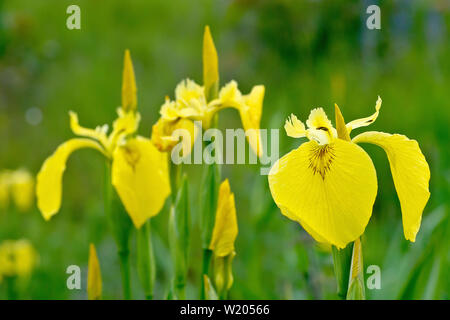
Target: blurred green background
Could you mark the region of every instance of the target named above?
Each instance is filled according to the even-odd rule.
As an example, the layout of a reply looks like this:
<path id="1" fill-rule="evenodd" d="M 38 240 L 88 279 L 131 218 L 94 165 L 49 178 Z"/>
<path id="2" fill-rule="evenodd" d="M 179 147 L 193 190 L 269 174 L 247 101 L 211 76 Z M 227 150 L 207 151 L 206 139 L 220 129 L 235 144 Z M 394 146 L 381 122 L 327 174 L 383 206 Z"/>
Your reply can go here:
<path id="1" fill-rule="evenodd" d="M 210 25 L 219 55 L 221 84 L 236 79 L 244 94 L 255 84 L 265 84 L 266 90 L 261 128 L 282 128 L 286 117 L 293 111 L 302 121 L 306 119 L 311 108 L 321 106 L 334 120 L 334 102 L 338 103 L 347 121 L 372 114 L 377 95 L 384 99 L 380 115 L 370 130 L 404 134 L 418 141 L 431 169 L 430 200 L 423 214 L 423 225 L 414 244 L 403 238 L 400 207 L 385 154 L 378 147 L 364 146 L 373 159 L 378 174 L 379 188 L 373 214 L 362 240 L 365 266 L 379 265 L 381 269 L 381 290 L 367 290 L 368 299 L 448 299 L 450 286 L 449 270 L 449 206 L 450 156 L 449 151 L 450 89 L 450 6 L 448 1 L 334 1 L 254 0 L 224 1 L 50 0 L 46 1 L 0 0 L 0 169 L 27 168 L 36 174 L 43 161 L 62 142 L 71 137 L 68 110 L 77 111 L 82 125 L 89 127 L 112 122 L 120 101 L 123 52 L 130 48 L 137 78 L 139 111 L 143 114 L 139 133 L 149 137 L 165 95 L 173 97 L 176 84 L 187 76 L 201 83 L 202 70 L 201 53 L 203 27 Z M 93 151 L 79 151 L 71 157 L 64 179 L 63 203 L 60 213 L 49 222 L 45 222 L 36 208 L 26 213 L 17 213 L 13 206 L 0 214 L 0 240 L 26 238 L 32 242 L 40 256 L 40 262 L 29 282 L 17 295 L 24 299 L 84 299 L 89 242 L 95 243 L 100 258 L 105 298 L 121 298 L 120 276 L 115 244 L 109 231 L 102 208 L 103 158 Z M 239 228 L 234 266 L 235 281 L 229 296 L 234 299 L 324 299 L 337 297 L 331 255 L 327 248 L 318 246 L 300 226 L 281 215 L 270 195 L 266 176 L 259 175 L 259 165 L 225 165 L 221 176 L 229 178 L 236 200 Z M 153 238 L 157 260 L 156 298 L 164 299 L 171 276 L 171 263 L 168 249 L 166 207 L 153 221 Z M 189 169 L 193 223 L 188 298 L 197 298 L 201 252 L 198 237 L 198 184 L 201 168 L 193 165 Z M 74 263 L 82 268 L 82 290 L 68 290 L 66 268 Z M 72 3 L 81 7 L 81 30 L 68 30 L 66 9 Z M 381 7 L 381 30 L 368 30 L 366 9 L 372 3 Z M 221 113 L 220 128 L 241 127 L 240 118 L 234 110 Z M 280 131 L 280 156 L 298 146 L 299 142 Z M 144 298 L 134 271 L 133 290 L 135 298 Z M 0 283 L 0 298 L 5 299 L 7 294 Z"/>

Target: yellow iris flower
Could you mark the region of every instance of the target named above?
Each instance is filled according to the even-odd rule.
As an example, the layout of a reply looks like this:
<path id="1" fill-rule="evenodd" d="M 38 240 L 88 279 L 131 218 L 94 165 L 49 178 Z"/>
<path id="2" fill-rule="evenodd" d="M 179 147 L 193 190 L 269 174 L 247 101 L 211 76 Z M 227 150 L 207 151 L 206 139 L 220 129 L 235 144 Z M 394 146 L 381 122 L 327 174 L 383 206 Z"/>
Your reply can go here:
<path id="1" fill-rule="evenodd" d="M 351 140 L 349 134 L 354 129 L 367 126 L 375 121 L 378 116 L 382 101 L 379 97 L 376 103 L 376 111 L 372 116 L 353 121 L 345 125 L 339 107 L 335 105 L 338 132 L 332 125 L 322 108 L 312 110 L 306 123 L 307 127 L 293 114 L 286 122 L 285 127 L 288 136 L 297 138 L 306 137 L 310 140 L 278 160 L 269 173 L 269 186 L 275 202 L 285 216 L 300 223 L 317 241 L 332 244 L 341 249 L 362 235 L 372 213 L 372 209 L 377 193 L 377 179 L 375 169 L 371 159 L 358 143 L 372 143 L 384 149 L 388 157 L 395 186 L 401 205 L 404 234 L 406 239 L 414 242 L 421 223 L 422 212 L 430 196 L 429 189 L 430 170 L 417 142 L 403 135 L 372 131 L 359 134 Z"/>
<path id="2" fill-rule="evenodd" d="M 23 212 L 27 211 L 32 207 L 34 198 L 34 178 L 27 170 L 23 169 L 19 169 L 14 171 L 4 170 L 0 172 L 0 208 L 7 208 L 9 203 L 10 198 L 12 199 L 19 211 Z"/>
<path id="3" fill-rule="evenodd" d="M 38 255 L 31 243 L 28 240 L 23 239 L 19 240 L 5 240 L 0 245 L 0 278 L 5 277 L 10 277 L 14 276 L 25 277 L 29 276 L 37 264 L 39 259 Z"/>
<path id="4" fill-rule="evenodd" d="M 157 214 L 161 209 L 167 197 L 170 193 L 170 188 L 167 159 L 167 155 L 158 151 L 149 139 L 136 135 L 141 115 L 136 111 L 136 88 L 133 67 L 128 49 L 125 53 L 122 92 L 122 107 L 117 110 L 118 117 L 113 124 L 112 132 L 108 135 L 108 125 L 100 126 L 95 129 L 85 128 L 79 125 L 77 114 L 70 112 L 70 125 L 74 134 L 83 138 L 73 138 L 63 143 L 44 163 L 37 177 L 36 191 L 38 202 L 38 206 L 44 218 L 48 220 L 59 211 L 61 205 L 62 187 L 62 178 L 68 158 L 74 151 L 83 148 L 92 148 L 102 153 L 111 164 L 112 175 L 112 183 L 136 228 L 140 228 L 147 219 Z"/>
<path id="5" fill-rule="evenodd" d="M 152 141 L 160 151 L 169 151 L 179 142 L 181 137 L 173 133 L 177 129 L 185 129 L 190 135 L 189 140 L 183 140 L 183 150 L 190 150 L 199 132 L 199 128 L 195 126 L 194 121 L 201 121 L 203 130 L 210 128 L 213 117 L 220 110 L 231 107 L 239 111 L 244 130 L 248 132 L 247 138 L 252 149 L 258 156 L 262 156 L 262 144 L 259 130 L 265 89 L 263 85 L 254 86 L 249 94 L 244 95 L 239 91 L 236 81 L 231 81 L 220 90 L 217 99 L 207 100 L 208 94 L 205 90 L 205 86 L 201 86 L 189 79 L 185 79 L 178 84 L 175 91 L 175 100 L 173 101 L 166 97 L 165 103 L 161 106 L 159 119 L 152 129 Z M 217 53 L 208 27 L 206 27 L 204 36 L 203 59 L 206 64 L 204 70 L 204 77 L 207 87 L 214 87 L 218 82 L 218 62 Z"/>

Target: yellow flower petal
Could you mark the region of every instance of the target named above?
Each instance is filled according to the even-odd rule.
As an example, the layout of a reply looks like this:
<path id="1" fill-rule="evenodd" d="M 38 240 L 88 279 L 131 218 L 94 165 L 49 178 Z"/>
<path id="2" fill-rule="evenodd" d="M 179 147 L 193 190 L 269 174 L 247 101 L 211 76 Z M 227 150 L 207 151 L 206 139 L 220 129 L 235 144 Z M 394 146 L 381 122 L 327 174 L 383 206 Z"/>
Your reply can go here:
<path id="1" fill-rule="evenodd" d="M 356 128 L 368 126 L 376 120 L 379 114 L 379 111 L 381 107 L 382 101 L 380 97 L 378 96 L 376 103 L 375 109 L 376 109 L 375 113 L 368 117 L 363 118 L 351 121 L 346 126 L 349 133 L 354 129 Z"/>
<path id="2" fill-rule="evenodd" d="M 210 245 L 209 249 L 214 251 L 215 256 L 224 257 L 234 252 L 234 243 L 238 233 L 238 229 L 235 205 L 234 195 L 230 190 L 228 179 L 225 179 L 220 186 L 218 202 L 214 226 Z"/>
<path id="3" fill-rule="evenodd" d="M 97 127 L 96 129 L 91 129 L 83 127 L 79 125 L 78 115 L 74 112 L 73 111 L 69 111 L 70 121 L 70 125 L 71 129 L 74 134 L 79 136 L 91 138 L 100 142 L 101 144 L 106 145 L 107 143 L 107 129 L 108 129 L 106 125 Z"/>
<path id="4" fill-rule="evenodd" d="M 134 111 L 137 107 L 137 97 L 136 93 L 137 91 L 133 66 L 129 50 L 125 50 L 124 61 L 123 75 L 122 86 L 122 109 L 127 112 L 131 110 Z"/>
<path id="5" fill-rule="evenodd" d="M 406 239 L 414 242 L 421 223 L 422 213 L 430 195 L 429 190 L 429 186 L 430 172 L 428 164 L 418 145 L 417 141 L 408 139 L 405 135 L 393 134 L 372 131 L 360 134 L 352 140 L 356 143 L 370 143 L 375 144 L 383 148 L 387 154 L 396 190 L 401 204 L 404 233 Z"/>
<path id="6" fill-rule="evenodd" d="M 145 222 L 149 218 L 155 216 L 162 208 L 167 197 L 171 193 L 169 178 L 167 158 L 167 154 L 159 152 L 151 142 L 151 141 L 142 137 L 128 140 L 125 145 L 117 147 L 113 155 L 112 172 L 112 183 L 117 191 L 119 196 L 134 224 L 139 229 Z"/>
<path id="7" fill-rule="evenodd" d="M 291 116 L 287 119 L 284 127 L 286 132 L 288 136 L 295 138 L 299 138 L 307 136 L 306 135 L 305 125 L 293 114 L 291 114 Z"/>
<path id="8" fill-rule="evenodd" d="M 194 124 L 194 122 L 188 119 L 179 119 L 175 121 L 167 121 L 161 118 L 157 122 L 152 128 L 152 135 L 151 140 L 153 144 L 157 147 L 159 151 L 164 152 L 171 151 L 173 147 L 181 141 L 182 139 L 183 143 L 183 151 L 186 150 L 185 154 L 182 156 L 187 156 L 191 151 L 197 137 L 201 130 Z M 181 129 L 186 131 L 181 132 L 175 131 Z"/>
<path id="9" fill-rule="evenodd" d="M 177 86 L 175 90 L 175 97 L 179 108 L 200 108 L 206 106 L 206 100 L 204 92 L 204 88 L 193 81 L 194 80 L 186 79 L 180 82 Z"/>
<path id="10" fill-rule="evenodd" d="M 212 104 L 216 104 L 220 103 L 223 106 L 229 107 L 233 107 L 239 109 L 243 103 L 242 96 L 241 92 L 239 91 L 238 86 L 236 81 L 232 80 L 224 86 L 221 89 L 219 93 L 219 97 L 217 101 L 212 102 Z"/>
<path id="11" fill-rule="evenodd" d="M 49 220 L 54 215 L 58 212 L 61 204 L 62 190 L 62 180 L 63 174 L 66 168 L 66 163 L 70 155 L 76 150 L 83 148 L 93 148 L 103 153 L 104 152 L 101 146 L 96 142 L 92 140 L 80 138 L 76 138 L 67 141 L 59 146 L 56 150 L 43 164 L 37 176 L 36 194 L 38 207 L 42 214 L 45 220 Z"/>
<path id="12" fill-rule="evenodd" d="M 377 183 L 375 170 L 371 159 L 361 148 L 354 144 L 337 138 L 330 145 L 320 146 L 314 141 L 308 142 L 284 156 L 274 165 L 269 174 L 269 184 L 273 198 L 283 214 L 289 218 L 299 222 L 318 242 L 327 242 L 341 248 L 357 238 L 363 233 L 371 215 L 377 191 Z"/>
<path id="13" fill-rule="evenodd" d="M 203 42 L 203 80 L 205 88 L 206 96 L 210 97 L 212 90 L 217 90 L 219 81 L 218 62 L 218 57 L 216 49 L 211 35 L 209 26 L 205 27 Z"/>
<path id="14" fill-rule="evenodd" d="M 325 112 L 322 108 L 314 108 L 310 113 L 309 117 L 306 122 L 308 127 L 307 134 L 308 139 L 314 140 L 321 145 L 329 144 L 337 135 L 336 131 L 333 127 Z"/>
<path id="15" fill-rule="evenodd" d="M 95 247 L 93 244 L 90 244 L 88 267 L 87 293 L 89 300 L 100 300 L 102 296 L 102 282 L 101 271 L 100 266 Z"/>
<path id="16" fill-rule="evenodd" d="M 316 108 L 312 110 L 311 110 L 310 114 L 306 122 L 308 128 L 318 129 L 323 128 L 327 128 L 330 132 L 332 127 L 331 121 L 328 118 L 323 108 Z"/>
<path id="17" fill-rule="evenodd" d="M 246 132 L 249 143 L 255 154 L 261 157 L 263 153 L 261 136 L 260 133 L 260 123 L 262 111 L 265 88 L 263 85 L 253 86 L 251 93 L 243 97 L 243 104 L 239 108 L 240 115 L 243 127 Z"/>

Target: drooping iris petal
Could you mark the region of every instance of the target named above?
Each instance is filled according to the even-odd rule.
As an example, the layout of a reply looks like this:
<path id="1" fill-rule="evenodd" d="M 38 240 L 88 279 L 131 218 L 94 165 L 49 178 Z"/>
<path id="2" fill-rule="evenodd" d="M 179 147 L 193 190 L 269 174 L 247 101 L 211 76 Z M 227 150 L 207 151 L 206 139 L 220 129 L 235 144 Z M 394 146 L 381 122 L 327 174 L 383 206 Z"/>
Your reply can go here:
<path id="1" fill-rule="evenodd" d="M 117 147 L 113 155 L 112 172 L 112 183 L 136 228 L 140 228 L 148 218 L 157 215 L 162 208 L 167 197 L 171 193 L 169 178 L 167 158 L 167 154 L 159 152 L 150 140 L 138 136 L 137 138 L 128 140 L 125 145 Z"/>
<path id="2" fill-rule="evenodd" d="M 247 95 L 243 96 L 243 103 L 239 108 L 240 115 L 244 130 L 245 130 L 249 143 L 255 154 L 261 157 L 263 153 L 262 146 L 260 131 L 260 123 L 262 111 L 265 88 L 263 85 L 258 85 L 253 87 L 252 91 Z"/>
<path id="3" fill-rule="evenodd" d="M 375 113 L 368 117 L 363 118 L 354 120 L 348 123 L 346 126 L 349 133 L 354 129 L 356 128 L 363 127 L 367 126 L 373 123 L 377 118 L 379 114 L 379 111 L 381 107 L 382 101 L 380 97 L 377 98 L 375 109 L 376 109 Z"/>
<path id="4" fill-rule="evenodd" d="M 102 282 L 101 271 L 100 266 L 95 247 L 93 244 L 90 244 L 89 256 L 88 267 L 88 275 L 87 288 L 88 300 L 97 300 L 101 299 L 102 295 Z"/>
<path id="5" fill-rule="evenodd" d="M 371 143 L 379 146 L 383 148 L 387 154 L 395 186 L 401 205 L 404 234 L 406 239 L 414 242 L 421 223 L 422 213 L 430 195 L 429 190 L 429 186 L 430 172 L 428 164 L 418 145 L 417 141 L 411 140 L 403 135 L 371 131 L 363 133 L 354 138 L 352 142 L 359 143 Z"/>
<path id="6" fill-rule="evenodd" d="M 209 249 L 214 251 L 215 256 L 224 257 L 234 252 L 234 243 L 238 233 L 238 229 L 235 205 L 234 194 L 229 190 L 231 189 L 227 178 L 221 185 L 219 189 L 219 195 L 215 220 L 212 236 Z"/>
<path id="7" fill-rule="evenodd" d="M 269 184 L 273 198 L 284 215 L 293 220 L 298 221 L 319 242 L 327 242 L 342 248 L 362 234 L 370 218 L 377 191 L 377 184 L 376 173 L 372 161 L 365 151 L 356 145 L 340 139 L 336 139 L 328 145 L 320 146 L 314 141 L 307 142 L 278 160 L 269 173 Z"/>
<path id="8" fill-rule="evenodd" d="M 83 148 L 93 148 L 103 153 L 104 152 L 100 144 L 90 139 L 76 138 L 67 141 L 59 146 L 56 150 L 43 164 L 37 176 L 37 183 L 36 187 L 37 203 L 38 207 L 42 214 L 45 220 L 49 220 L 54 215 L 58 212 L 61 204 L 62 192 L 62 180 L 63 174 L 66 168 L 66 163 L 70 155 L 76 150 Z"/>

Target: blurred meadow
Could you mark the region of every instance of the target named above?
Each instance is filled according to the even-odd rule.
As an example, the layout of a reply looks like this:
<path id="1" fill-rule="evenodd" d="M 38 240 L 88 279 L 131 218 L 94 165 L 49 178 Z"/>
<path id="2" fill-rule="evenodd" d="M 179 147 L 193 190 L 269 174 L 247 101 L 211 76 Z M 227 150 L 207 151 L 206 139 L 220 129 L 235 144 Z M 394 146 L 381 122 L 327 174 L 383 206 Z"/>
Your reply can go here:
<path id="1" fill-rule="evenodd" d="M 204 25 L 209 25 L 218 51 L 221 84 L 236 79 L 243 92 L 249 92 L 253 84 L 264 84 L 266 88 L 261 128 L 283 128 L 285 118 L 293 112 L 304 121 L 312 108 L 322 106 L 334 123 L 334 102 L 339 105 L 347 121 L 371 115 L 378 95 L 384 99 L 379 118 L 368 130 L 403 134 L 418 141 L 431 169 L 430 199 L 423 213 L 422 225 L 415 243 L 406 242 L 403 235 L 400 207 L 385 152 L 376 146 L 364 145 L 377 169 L 378 191 L 373 214 L 362 240 L 365 266 L 378 265 L 381 269 L 381 290 L 365 290 L 369 299 L 448 299 L 450 290 L 449 263 L 449 230 L 450 134 L 448 129 L 450 117 L 450 5 L 448 1 L 397 0 L 393 1 L 304 1 L 284 0 L 188 1 L 50 0 L 46 1 L 0 0 L 0 170 L 25 168 L 36 174 L 45 159 L 62 142 L 73 136 L 69 127 L 69 110 L 77 111 L 82 126 L 91 127 L 112 122 L 120 105 L 123 53 L 128 47 L 133 58 L 138 90 L 138 108 L 142 116 L 139 134 L 148 137 L 166 95 L 173 97 L 176 84 L 187 76 L 201 83 L 202 71 L 201 49 Z M 29 239 L 39 256 L 39 262 L 26 283 L 16 290 L 16 299 L 85 299 L 89 243 L 96 243 L 102 273 L 104 298 L 121 298 L 120 274 L 115 245 L 103 212 L 104 161 L 96 152 L 81 150 L 70 158 L 64 178 L 63 200 L 60 212 L 47 223 L 35 206 L 23 213 L 12 203 L 0 210 L 0 242 L 7 239 Z M 260 165 L 223 165 L 221 178 L 228 178 L 235 195 L 239 229 L 234 266 L 234 283 L 229 295 L 233 299 L 333 299 L 337 297 L 330 249 L 317 244 L 300 226 L 282 215 L 271 197 L 266 176 L 259 175 Z M 201 259 L 198 213 L 201 166 L 192 164 L 186 168 L 190 182 L 192 225 L 187 298 L 197 298 Z M 168 204 L 152 221 L 153 239 L 157 268 L 155 298 L 165 299 L 172 272 L 167 233 Z M 376 3 L 381 7 L 381 31 L 366 28 L 366 6 Z M 82 290 L 68 290 L 66 267 L 78 264 L 82 270 Z M 68 30 L 66 9 L 72 3 L 81 7 L 81 30 Z M 228 110 L 220 115 L 220 128 L 239 128 L 239 113 Z M 299 145 L 300 141 L 290 138 L 280 130 L 280 157 Z M 133 297 L 143 299 L 144 295 L 134 270 L 132 276 Z M 7 288 L 0 282 L 0 299 L 7 299 Z"/>

